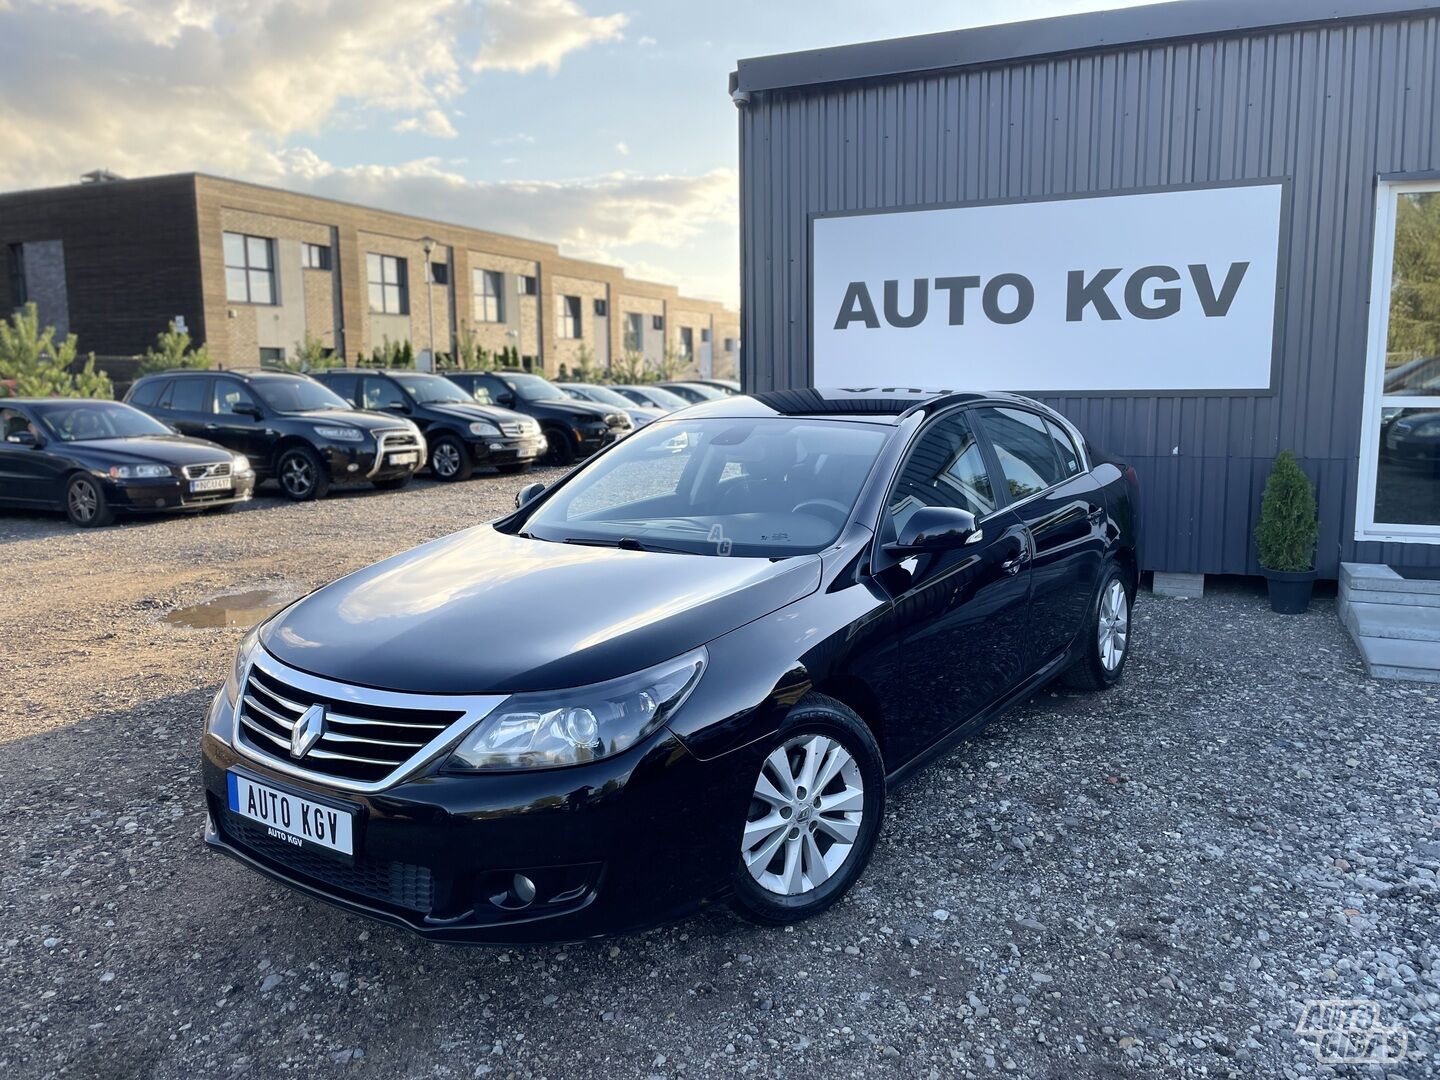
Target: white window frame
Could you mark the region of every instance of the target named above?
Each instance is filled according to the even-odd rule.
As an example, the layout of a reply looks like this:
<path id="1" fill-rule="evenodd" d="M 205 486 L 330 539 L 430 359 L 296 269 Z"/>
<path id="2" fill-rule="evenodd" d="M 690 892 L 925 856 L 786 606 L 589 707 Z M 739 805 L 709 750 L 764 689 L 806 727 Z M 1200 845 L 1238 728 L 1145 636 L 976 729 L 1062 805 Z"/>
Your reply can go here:
<path id="1" fill-rule="evenodd" d="M 1381 414 L 1384 407 L 1440 409 L 1440 399 L 1435 396 L 1388 396 L 1384 394 L 1385 357 L 1387 349 L 1394 243 L 1395 209 L 1400 195 L 1413 192 L 1440 192 L 1440 180 L 1377 181 L 1369 324 L 1358 474 L 1357 479 L 1355 541 L 1373 542 L 1440 544 L 1440 525 L 1410 525 L 1375 521 L 1376 490 Z"/>

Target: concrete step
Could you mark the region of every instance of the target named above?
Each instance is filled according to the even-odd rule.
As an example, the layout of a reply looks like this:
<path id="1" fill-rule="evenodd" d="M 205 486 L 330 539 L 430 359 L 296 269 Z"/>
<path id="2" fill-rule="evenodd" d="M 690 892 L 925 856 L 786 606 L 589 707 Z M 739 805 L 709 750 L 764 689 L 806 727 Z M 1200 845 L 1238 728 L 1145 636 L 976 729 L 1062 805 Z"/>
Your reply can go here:
<path id="1" fill-rule="evenodd" d="M 1388 566 L 1379 564 L 1342 563 L 1340 569 L 1340 584 L 1357 591 L 1392 592 L 1440 597 L 1440 579 L 1420 579 L 1403 577 Z"/>
<path id="2" fill-rule="evenodd" d="M 1365 668 L 1367 674 L 1373 678 L 1410 681 L 1415 682 L 1440 684 L 1440 670 L 1421 668 L 1411 668 L 1381 665 L 1373 665 L 1366 663 Z"/>
<path id="3" fill-rule="evenodd" d="M 1386 638 L 1440 642 L 1440 612 L 1433 608 L 1412 605 L 1351 602 L 1342 605 L 1344 624 L 1355 638 Z"/>
<path id="4" fill-rule="evenodd" d="M 1353 587 L 1342 578 L 1340 582 L 1338 595 L 1341 604 L 1356 604 L 1365 603 L 1440 609 L 1440 593 L 1426 590 L 1404 591 L 1392 589 L 1377 589 Z M 1407 584 L 1418 584 L 1433 585 L 1437 582 L 1403 582 Z"/>
<path id="5" fill-rule="evenodd" d="M 1440 675 L 1440 641 L 1430 640 L 1411 640 L 1396 638 L 1368 637 L 1361 636 L 1356 640 L 1367 666 L 1430 670 Z"/>

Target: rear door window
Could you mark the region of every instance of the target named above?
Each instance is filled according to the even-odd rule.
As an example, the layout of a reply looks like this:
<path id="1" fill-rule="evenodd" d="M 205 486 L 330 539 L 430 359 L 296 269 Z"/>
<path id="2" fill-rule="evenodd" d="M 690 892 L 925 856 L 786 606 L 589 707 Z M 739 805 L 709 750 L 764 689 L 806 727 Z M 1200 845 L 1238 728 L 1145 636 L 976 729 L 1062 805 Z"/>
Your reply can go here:
<path id="1" fill-rule="evenodd" d="M 185 412 L 202 413 L 209 412 L 208 392 L 211 380 L 198 378 L 184 378 L 173 380 L 169 396 L 168 408 L 176 412 Z"/>
<path id="2" fill-rule="evenodd" d="M 328 388 L 341 397 L 345 399 L 352 405 L 357 405 L 357 386 L 358 380 L 355 375 L 334 375 L 322 380 Z"/>
<path id="3" fill-rule="evenodd" d="M 129 399 L 130 403 L 137 406 L 148 407 L 153 406 L 158 401 L 160 392 L 167 384 L 167 380 L 150 380 L 141 382 L 132 392 Z"/>

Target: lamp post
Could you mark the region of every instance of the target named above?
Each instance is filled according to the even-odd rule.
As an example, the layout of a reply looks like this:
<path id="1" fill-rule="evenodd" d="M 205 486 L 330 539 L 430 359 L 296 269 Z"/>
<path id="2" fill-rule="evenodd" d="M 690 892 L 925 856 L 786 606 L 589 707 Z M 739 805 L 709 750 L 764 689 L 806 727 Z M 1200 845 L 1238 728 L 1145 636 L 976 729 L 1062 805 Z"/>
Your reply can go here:
<path id="1" fill-rule="evenodd" d="M 434 332 L 433 295 L 433 281 L 431 256 L 437 245 L 437 240 L 427 235 L 421 239 L 426 261 L 425 271 L 426 293 L 429 329 L 429 352 L 432 372 L 436 369 L 436 356 Z"/>

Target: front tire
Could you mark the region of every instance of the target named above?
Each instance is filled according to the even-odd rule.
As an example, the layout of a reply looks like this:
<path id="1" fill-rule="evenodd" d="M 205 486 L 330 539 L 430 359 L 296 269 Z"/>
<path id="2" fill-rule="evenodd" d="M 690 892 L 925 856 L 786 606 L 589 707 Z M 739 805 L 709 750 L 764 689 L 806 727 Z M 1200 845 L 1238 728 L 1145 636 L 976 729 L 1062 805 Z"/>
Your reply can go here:
<path id="1" fill-rule="evenodd" d="M 1081 689 L 1104 690 L 1116 684 L 1123 674 L 1131 643 L 1131 610 L 1133 602 L 1133 591 L 1118 566 L 1109 563 L 1101 576 L 1099 587 L 1089 607 L 1081 656 L 1065 674 L 1066 683 Z"/>
<path id="2" fill-rule="evenodd" d="M 84 528 L 104 527 L 114 523 L 114 513 L 101 485 L 91 477 L 82 473 L 71 477 L 66 487 L 65 503 L 67 516 L 73 525 Z"/>
<path id="3" fill-rule="evenodd" d="M 278 461 L 277 474 L 282 493 L 290 500 L 298 502 L 324 498 L 329 489 L 330 479 L 323 463 L 318 454 L 309 447 L 294 447 L 284 452 Z"/>
<path id="4" fill-rule="evenodd" d="M 562 430 L 557 428 L 545 429 L 547 445 L 545 460 L 548 465 L 565 467 L 574 463 L 577 456 L 577 450 L 570 436 Z"/>
<path id="5" fill-rule="evenodd" d="M 791 711 L 758 769 L 752 797 L 739 842 L 732 906 L 744 919 L 763 925 L 783 925 L 816 916 L 837 902 L 855 883 L 869 860 L 883 820 L 885 804 L 885 770 L 873 733 L 857 715 L 841 703 L 819 694 L 810 694 Z"/>
<path id="6" fill-rule="evenodd" d="M 469 478 L 473 471 L 473 462 L 467 448 L 457 439 L 452 436 L 445 435 L 437 438 L 431 445 L 430 458 L 430 469 L 436 479 L 445 482 L 462 481 Z"/>

